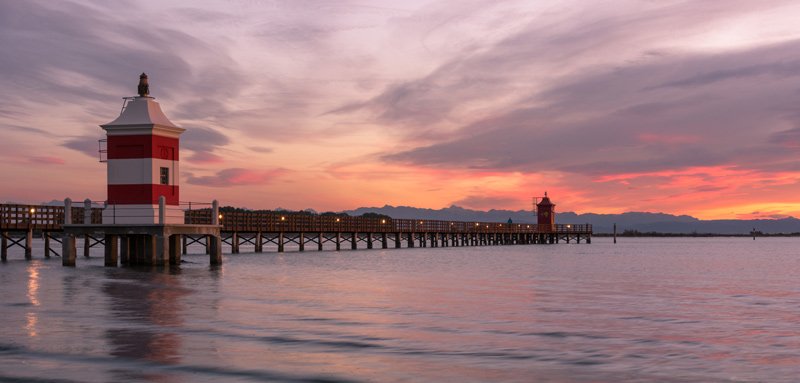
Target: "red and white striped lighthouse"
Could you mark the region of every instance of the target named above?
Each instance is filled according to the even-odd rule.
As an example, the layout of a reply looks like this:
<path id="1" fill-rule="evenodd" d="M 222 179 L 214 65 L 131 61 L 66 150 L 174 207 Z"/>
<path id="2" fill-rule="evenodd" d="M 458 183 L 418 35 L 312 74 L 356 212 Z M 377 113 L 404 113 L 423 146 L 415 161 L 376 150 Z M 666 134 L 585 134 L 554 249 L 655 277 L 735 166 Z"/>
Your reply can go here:
<path id="1" fill-rule="evenodd" d="M 169 121 L 154 98 L 149 96 L 149 87 L 146 74 L 142 73 L 138 87 L 138 97 L 125 97 L 125 103 L 119 117 L 110 123 L 101 126 L 107 133 L 107 207 L 104 211 L 103 224 L 180 224 L 184 222 L 182 214 L 166 214 L 165 222 L 159 222 L 159 198 L 164 195 L 167 205 L 179 205 L 179 135 L 186 130 Z"/>

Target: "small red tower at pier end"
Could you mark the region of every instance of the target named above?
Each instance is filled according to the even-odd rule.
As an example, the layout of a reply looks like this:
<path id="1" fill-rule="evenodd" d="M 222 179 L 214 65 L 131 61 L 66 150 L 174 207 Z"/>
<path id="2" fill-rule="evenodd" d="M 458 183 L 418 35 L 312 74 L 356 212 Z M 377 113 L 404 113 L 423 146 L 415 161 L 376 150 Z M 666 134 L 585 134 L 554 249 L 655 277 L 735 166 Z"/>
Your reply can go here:
<path id="1" fill-rule="evenodd" d="M 547 195 L 546 191 L 544 196 L 540 202 L 536 204 L 537 208 L 537 223 L 540 225 L 554 225 L 555 206 L 556 205 L 552 203 Z"/>

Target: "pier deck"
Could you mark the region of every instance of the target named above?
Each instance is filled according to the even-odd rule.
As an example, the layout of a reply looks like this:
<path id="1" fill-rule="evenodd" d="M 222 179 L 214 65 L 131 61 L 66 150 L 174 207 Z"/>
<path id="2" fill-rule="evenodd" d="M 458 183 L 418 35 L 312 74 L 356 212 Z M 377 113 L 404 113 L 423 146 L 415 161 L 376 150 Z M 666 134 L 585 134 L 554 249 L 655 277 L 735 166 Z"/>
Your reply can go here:
<path id="1" fill-rule="evenodd" d="M 371 250 L 377 243 L 381 248 L 478 246 L 491 245 L 577 243 L 591 243 L 592 224 L 561 224 L 545 225 L 529 223 L 474 222 L 356 217 L 327 215 L 308 215 L 269 213 L 229 213 L 220 213 L 219 226 L 222 242 L 229 247 L 231 253 L 238 253 L 241 245 L 250 243 L 256 252 L 263 252 L 266 245 L 283 252 L 288 244 L 296 245 L 297 250 L 304 251 L 307 247 L 322 250 L 325 243 L 333 243 L 338 251 L 345 247 L 357 249 L 361 243 Z M 49 246 L 51 240 L 59 242 L 60 233 L 65 233 L 65 207 L 32 205 L 5 205 L 0 205 L 0 232 L 2 259 L 6 259 L 9 246 L 25 247 L 25 257 L 31 257 L 31 244 L 34 232 L 40 233 L 45 242 L 45 256 L 60 254 Z M 102 208 L 71 207 L 71 225 L 66 225 L 67 232 L 78 233 L 76 227 L 92 228 L 97 234 L 101 232 Z M 212 224 L 212 212 L 208 209 L 183 211 L 186 227 L 198 227 Z M 173 229 L 172 234 L 181 236 L 185 254 L 188 244 L 195 243 L 207 246 L 208 241 L 202 241 L 204 234 L 190 230 Z M 100 234 L 95 238 L 90 234 L 85 236 L 84 255 L 88 256 L 88 248 L 103 243 L 104 239 Z"/>

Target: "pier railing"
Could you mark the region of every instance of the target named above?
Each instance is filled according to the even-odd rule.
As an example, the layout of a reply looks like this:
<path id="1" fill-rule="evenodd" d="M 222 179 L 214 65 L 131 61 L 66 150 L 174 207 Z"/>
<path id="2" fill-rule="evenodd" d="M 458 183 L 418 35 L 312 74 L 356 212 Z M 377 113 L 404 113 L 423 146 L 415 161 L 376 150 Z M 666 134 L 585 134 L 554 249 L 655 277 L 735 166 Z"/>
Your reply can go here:
<path id="1" fill-rule="evenodd" d="M 401 219 L 339 216 L 243 212 L 220 212 L 219 221 L 223 231 L 242 232 L 362 232 L 381 233 L 406 232 L 421 233 L 428 232 L 451 233 L 591 233 L 592 229 L 591 224 L 562 224 L 546 225 L 523 223 L 472 222 L 456 221 Z M 185 221 L 200 224 L 209 224 L 213 214 L 208 210 L 193 210 L 185 212 Z"/>
<path id="2" fill-rule="evenodd" d="M 592 224 L 563 224 L 545 225 L 526 223 L 471 222 L 459 221 L 400 219 L 323 215 L 306 215 L 271 213 L 241 212 L 220 212 L 218 219 L 223 231 L 234 232 L 344 232 L 381 233 L 404 232 L 423 233 L 428 232 L 451 233 L 592 233 Z M 59 206 L 0 204 L 0 230 L 61 230 L 64 219 L 65 207 Z M 184 224 L 205 225 L 213 225 L 213 214 L 211 209 L 203 209 L 209 203 L 181 202 L 177 205 L 167 205 L 166 214 L 171 217 L 183 216 Z M 92 207 L 87 221 L 86 208 L 74 206 L 70 208 L 72 224 L 101 224 L 104 208 Z M 124 210 L 120 209 L 119 213 L 125 215 Z M 108 208 L 114 208 L 114 204 L 109 204 Z"/>

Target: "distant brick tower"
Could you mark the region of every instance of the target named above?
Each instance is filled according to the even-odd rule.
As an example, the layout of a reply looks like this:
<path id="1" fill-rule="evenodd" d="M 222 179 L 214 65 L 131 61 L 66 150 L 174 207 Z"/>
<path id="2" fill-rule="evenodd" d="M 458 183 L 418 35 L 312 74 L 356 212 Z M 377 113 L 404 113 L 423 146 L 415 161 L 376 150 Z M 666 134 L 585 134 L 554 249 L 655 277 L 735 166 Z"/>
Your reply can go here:
<path id="1" fill-rule="evenodd" d="M 107 197 L 108 205 L 103 214 L 103 224 L 151 224 L 158 223 L 159 214 L 158 205 L 159 197 L 164 196 L 168 205 L 179 205 L 179 135 L 186 130 L 169 121 L 154 98 L 149 96 L 149 87 L 146 74 L 141 73 L 137 97 L 124 97 L 125 103 L 119 117 L 110 123 L 101 126 L 107 133 Z M 168 214 L 164 223 L 183 224 L 183 215 Z"/>
<path id="2" fill-rule="evenodd" d="M 541 202 L 537 203 L 537 211 L 538 219 L 537 223 L 541 225 L 554 225 L 555 206 L 556 205 L 552 203 L 547 195 L 547 192 L 545 192 L 545 196 L 542 198 Z"/>

